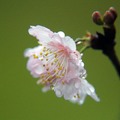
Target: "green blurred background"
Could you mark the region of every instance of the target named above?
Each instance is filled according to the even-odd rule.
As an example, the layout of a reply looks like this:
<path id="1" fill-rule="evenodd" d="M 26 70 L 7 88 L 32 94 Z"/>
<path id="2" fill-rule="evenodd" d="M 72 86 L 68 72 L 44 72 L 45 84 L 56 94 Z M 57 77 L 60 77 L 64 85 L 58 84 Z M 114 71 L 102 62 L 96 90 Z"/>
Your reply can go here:
<path id="1" fill-rule="evenodd" d="M 23 55 L 25 49 L 31 47 L 37 46 L 37 41 L 32 37 L 28 33 L 28 29 L 30 25 L 35 25 L 39 24 L 47 27 L 56 32 L 61 30 L 73 38 L 82 37 L 86 31 L 90 31 L 94 34 L 96 30 L 101 31 L 102 29 L 94 24 L 91 19 L 91 15 L 93 11 L 98 10 L 102 13 L 106 10 L 111 6 L 115 7 L 119 15 L 120 15 L 120 0 L 58 0 L 60 1 L 54 0 L 0 0 L 0 120 L 120 120 L 120 81 L 118 77 L 114 68 L 108 58 L 103 55 L 100 51 L 95 51 L 91 49 L 87 50 L 84 54 L 83 58 L 88 74 L 87 80 L 94 85 L 97 93 L 101 99 L 101 102 L 97 103 L 88 96 L 85 102 L 82 106 L 65 101 L 63 98 L 57 98 L 53 92 L 53 91 L 46 93 L 41 93 L 41 86 L 36 85 L 36 79 L 33 78 L 27 70 L 26 65 L 27 60 Z M 119 16 L 115 23 L 117 31 L 116 39 L 117 43 L 115 47 L 117 54 L 120 60 L 120 16 Z"/>

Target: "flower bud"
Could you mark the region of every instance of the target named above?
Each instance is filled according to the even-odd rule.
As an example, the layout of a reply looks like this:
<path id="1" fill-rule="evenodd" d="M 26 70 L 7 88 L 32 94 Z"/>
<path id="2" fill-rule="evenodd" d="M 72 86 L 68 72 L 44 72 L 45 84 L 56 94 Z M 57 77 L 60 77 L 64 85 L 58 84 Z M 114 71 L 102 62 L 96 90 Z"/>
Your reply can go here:
<path id="1" fill-rule="evenodd" d="M 93 22 L 97 24 L 98 25 L 103 25 L 103 22 L 102 17 L 99 11 L 94 11 L 96 12 L 93 12 L 92 16 Z"/>
<path id="2" fill-rule="evenodd" d="M 103 21 L 104 21 L 106 25 L 113 25 L 115 19 L 113 14 L 109 11 L 106 11 L 103 17 Z"/>
<path id="3" fill-rule="evenodd" d="M 113 15 L 114 17 L 114 22 L 117 17 L 117 13 L 114 7 L 110 7 L 109 10 Z"/>

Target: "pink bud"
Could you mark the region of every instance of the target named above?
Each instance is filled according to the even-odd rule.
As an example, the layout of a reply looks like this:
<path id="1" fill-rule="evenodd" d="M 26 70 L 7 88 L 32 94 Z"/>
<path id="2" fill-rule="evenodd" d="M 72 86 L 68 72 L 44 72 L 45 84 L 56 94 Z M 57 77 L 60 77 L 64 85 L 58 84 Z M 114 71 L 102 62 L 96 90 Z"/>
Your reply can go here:
<path id="1" fill-rule="evenodd" d="M 103 25 L 103 22 L 102 17 L 99 11 L 94 11 L 96 12 L 93 12 L 92 16 L 93 22 L 97 24 L 98 25 Z"/>
<path id="2" fill-rule="evenodd" d="M 114 7 L 110 7 L 109 10 L 113 15 L 114 17 L 114 21 L 117 17 L 117 12 Z"/>
<path id="3" fill-rule="evenodd" d="M 103 21 L 106 23 L 104 24 L 111 25 L 113 24 L 115 19 L 114 20 L 114 16 L 110 11 L 106 11 L 103 17 Z"/>

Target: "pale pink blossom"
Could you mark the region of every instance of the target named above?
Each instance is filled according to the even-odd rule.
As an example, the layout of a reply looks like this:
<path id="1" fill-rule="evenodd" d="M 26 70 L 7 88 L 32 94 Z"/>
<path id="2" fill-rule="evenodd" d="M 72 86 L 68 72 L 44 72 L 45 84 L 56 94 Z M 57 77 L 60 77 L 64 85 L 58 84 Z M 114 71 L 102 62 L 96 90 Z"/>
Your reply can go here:
<path id="1" fill-rule="evenodd" d="M 29 58 L 27 65 L 27 69 L 29 70 L 33 77 L 39 78 L 40 79 L 36 82 L 39 84 L 43 84 L 44 86 L 43 90 L 44 92 L 49 90 L 52 89 L 55 93 L 57 97 L 62 97 L 62 96 L 67 100 L 81 104 L 84 102 L 85 98 L 87 95 L 91 96 L 94 100 L 99 101 L 99 99 L 96 94 L 95 91 L 94 87 L 86 81 L 86 71 L 84 68 L 84 64 L 82 61 L 81 56 L 82 56 L 76 49 L 76 45 L 74 41 L 71 37 L 65 35 L 62 31 L 55 33 L 45 27 L 37 25 L 38 26 L 32 26 L 29 30 L 29 34 L 37 38 L 39 44 L 40 45 L 34 48 L 30 48 L 25 51 L 24 55 Z"/>

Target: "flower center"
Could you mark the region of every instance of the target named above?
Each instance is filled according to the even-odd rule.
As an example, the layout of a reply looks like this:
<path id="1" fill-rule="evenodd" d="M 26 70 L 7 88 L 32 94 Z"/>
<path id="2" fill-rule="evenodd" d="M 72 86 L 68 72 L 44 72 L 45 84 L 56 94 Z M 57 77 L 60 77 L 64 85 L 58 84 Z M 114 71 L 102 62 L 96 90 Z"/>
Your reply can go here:
<path id="1" fill-rule="evenodd" d="M 63 79 L 66 74 L 68 67 L 67 68 L 68 64 L 68 60 L 67 56 L 68 54 L 64 48 L 62 47 L 56 49 L 54 48 L 52 49 L 44 47 L 43 48 L 40 52 L 39 55 L 35 55 L 35 54 L 33 55 L 35 59 L 39 59 L 40 60 L 42 64 L 41 63 L 41 68 L 43 68 L 43 72 L 40 74 L 41 80 L 37 82 L 39 83 L 48 85 L 52 85 L 59 81 L 62 81 L 60 82 L 64 83 L 64 80 Z"/>

